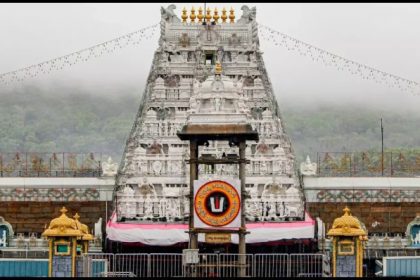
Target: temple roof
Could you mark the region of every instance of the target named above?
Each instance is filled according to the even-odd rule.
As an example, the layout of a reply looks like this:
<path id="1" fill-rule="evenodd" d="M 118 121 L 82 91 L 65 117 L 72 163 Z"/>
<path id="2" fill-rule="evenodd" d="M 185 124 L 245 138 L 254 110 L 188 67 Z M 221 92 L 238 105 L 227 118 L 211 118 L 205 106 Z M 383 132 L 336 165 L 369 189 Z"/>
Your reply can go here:
<path id="1" fill-rule="evenodd" d="M 332 228 L 328 231 L 327 235 L 330 236 L 366 236 L 367 234 L 366 230 L 365 230 L 363 225 L 359 220 L 359 219 L 351 215 L 350 210 L 347 206 L 342 210 L 344 211 L 344 215 L 334 220 Z"/>
<path id="2" fill-rule="evenodd" d="M 83 236 L 83 234 L 77 226 L 77 225 L 76 221 L 70 218 L 66 215 L 67 210 L 64 206 L 60 211 L 62 213 L 60 217 L 53 219 L 50 223 L 49 228 L 44 231 L 42 235 L 47 237 L 52 236 L 74 236 L 79 237 Z"/>

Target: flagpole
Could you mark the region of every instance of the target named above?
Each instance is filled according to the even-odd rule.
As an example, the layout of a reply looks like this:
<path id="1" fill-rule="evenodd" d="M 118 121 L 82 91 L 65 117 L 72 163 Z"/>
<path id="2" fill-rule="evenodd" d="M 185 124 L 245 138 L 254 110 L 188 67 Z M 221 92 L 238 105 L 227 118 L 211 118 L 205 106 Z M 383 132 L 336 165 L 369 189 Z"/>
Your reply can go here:
<path id="1" fill-rule="evenodd" d="M 384 145 L 383 130 L 382 117 L 381 119 L 381 138 L 382 150 L 381 155 L 382 153 L 381 162 L 382 172 L 382 176 L 384 176 Z"/>

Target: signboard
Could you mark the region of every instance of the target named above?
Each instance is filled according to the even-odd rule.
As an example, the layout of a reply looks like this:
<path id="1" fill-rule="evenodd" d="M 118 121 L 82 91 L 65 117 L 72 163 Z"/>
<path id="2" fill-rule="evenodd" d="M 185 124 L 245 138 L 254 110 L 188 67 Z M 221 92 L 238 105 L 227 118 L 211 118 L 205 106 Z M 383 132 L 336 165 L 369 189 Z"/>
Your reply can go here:
<path id="1" fill-rule="evenodd" d="M 199 263 L 199 250 L 197 249 L 184 249 L 183 252 L 183 264 L 195 264 Z"/>
<path id="2" fill-rule="evenodd" d="M 231 241 L 231 234 L 227 233 L 206 233 L 205 236 L 205 242 L 208 243 L 218 244 L 225 243 L 230 243 Z"/>
<path id="3" fill-rule="evenodd" d="M 233 179 L 228 179 L 224 180 L 196 180 L 194 183 L 194 228 L 236 228 L 240 227 L 241 206 L 240 187 L 240 181 Z"/>

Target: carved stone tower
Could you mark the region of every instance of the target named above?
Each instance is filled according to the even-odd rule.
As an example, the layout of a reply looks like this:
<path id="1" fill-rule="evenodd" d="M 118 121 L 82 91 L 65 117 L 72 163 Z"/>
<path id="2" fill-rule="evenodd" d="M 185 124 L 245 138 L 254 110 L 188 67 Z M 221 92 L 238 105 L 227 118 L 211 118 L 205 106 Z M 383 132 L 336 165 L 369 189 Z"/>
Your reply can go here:
<path id="1" fill-rule="evenodd" d="M 161 31 L 158 48 L 155 53 L 147 83 L 135 121 L 127 142 L 117 176 L 116 199 L 118 221 L 131 220 L 146 221 L 185 221 L 189 215 L 188 202 L 189 167 L 185 160 L 189 158 L 188 142 L 180 141 L 175 133 L 191 120 L 198 117 L 202 123 L 222 123 L 224 118 L 250 123 L 259 134 L 260 142 L 247 142 L 246 157 L 251 161 L 246 170 L 246 188 L 251 197 L 245 201 L 247 221 L 272 221 L 299 220 L 304 218 L 303 196 L 294 167 L 294 156 L 290 141 L 285 133 L 278 105 L 264 63 L 260 49 L 255 8 L 242 7 L 242 15 L 236 22 L 234 11 L 221 10 L 221 14 L 191 10 L 189 17 L 184 9 L 180 20 L 174 13 L 175 5 L 171 5 L 167 8 L 161 8 Z M 237 176 L 238 170 L 233 166 L 203 166 L 199 171 L 201 176 L 213 177 L 230 175 Z M 199 153 L 217 158 L 229 156 L 232 152 L 228 143 L 211 143 Z"/>

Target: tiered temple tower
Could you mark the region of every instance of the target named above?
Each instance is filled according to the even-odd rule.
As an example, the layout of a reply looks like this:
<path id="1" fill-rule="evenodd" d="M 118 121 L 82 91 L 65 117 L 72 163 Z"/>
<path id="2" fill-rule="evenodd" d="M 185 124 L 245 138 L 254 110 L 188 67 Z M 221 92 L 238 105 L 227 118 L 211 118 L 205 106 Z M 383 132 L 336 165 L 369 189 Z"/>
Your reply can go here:
<path id="1" fill-rule="evenodd" d="M 247 143 L 246 157 L 252 162 L 246 166 L 246 188 L 250 196 L 246 201 L 246 215 L 248 221 L 275 221 L 300 220 L 304 218 L 304 205 L 302 192 L 294 167 L 294 156 L 290 141 L 285 132 L 278 105 L 260 52 L 255 8 L 242 7 L 242 16 L 237 20 L 233 9 L 212 10 L 193 9 L 188 13 L 184 8 L 180 19 L 174 14 L 175 4 L 161 9 L 161 34 L 139 110 L 127 142 L 117 176 L 116 203 L 118 221 L 142 222 L 155 221 L 186 221 L 189 215 L 188 202 L 189 167 L 185 160 L 189 158 L 188 142 L 181 141 L 175 133 L 199 112 L 203 122 L 214 123 L 220 122 L 220 118 L 229 118 L 250 123 L 259 134 L 260 141 Z M 200 177 L 237 176 L 237 167 L 229 165 L 204 166 L 199 170 Z M 233 152 L 228 143 L 211 143 L 199 153 L 214 158 L 229 157 Z"/>

